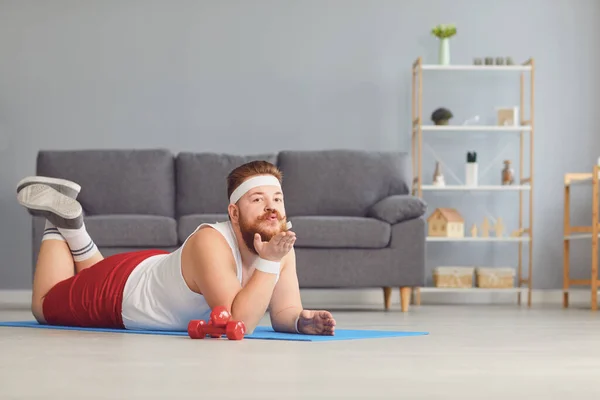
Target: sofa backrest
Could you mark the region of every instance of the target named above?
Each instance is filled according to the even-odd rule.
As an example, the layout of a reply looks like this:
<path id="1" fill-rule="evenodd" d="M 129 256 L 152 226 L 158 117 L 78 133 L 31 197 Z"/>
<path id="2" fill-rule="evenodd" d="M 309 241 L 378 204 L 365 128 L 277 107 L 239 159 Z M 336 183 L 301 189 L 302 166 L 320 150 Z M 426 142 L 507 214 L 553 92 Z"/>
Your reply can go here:
<path id="1" fill-rule="evenodd" d="M 175 183 L 174 160 L 172 152 L 160 149 L 140 150 L 102 150 L 42 151 L 38 152 L 36 171 L 38 175 L 69 179 L 83 186 L 78 198 L 87 215 L 108 214 L 147 214 L 174 217 L 175 213 Z"/>
<path id="2" fill-rule="evenodd" d="M 226 177 L 232 169 L 252 160 L 265 160 L 277 165 L 282 171 L 287 216 L 310 215 L 365 216 L 369 207 L 386 196 L 409 193 L 410 183 L 409 156 L 405 153 L 381 152 L 350 150 L 291 151 L 250 155 L 182 152 L 174 156 L 171 151 L 160 149 L 136 150 L 80 150 L 64 151 L 46 150 L 38 152 L 36 174 L 41 175 L 69 179 L 81 184 L 82 190 L 78 198 L 87 215 L 114 214 L 147 214 L 174 217 L 195 214 L 220 214 L 227 213 Z"/>
<path id="3" fill-rule="evenodd" d="M 231 170 L 245 163 L 256 160 L 264 160 L 276 164 L 277 154 L 238 155 L 204 152 L 206 153 L 180 152 L 176 158 L 177 194 L 176 208 L 178 216 L 197 214 L 218 214 L 227 213 L 227 208 L 229 201 L 227 197 L 227 184 L 226 179 Z"/>
<path id="4" fill-rule="evenodd" d="M 376 202 L 389 195 L 408 194 L 410 189 L 410 170 L 409 157 L 406 153 L 342 150 L 300 151 L 283 151 L 278 154 L 278 165 L 283 174 L 283 189 L 288 216 L 311 215 L 354 216 L 366 216 L 367 210 Z"/>

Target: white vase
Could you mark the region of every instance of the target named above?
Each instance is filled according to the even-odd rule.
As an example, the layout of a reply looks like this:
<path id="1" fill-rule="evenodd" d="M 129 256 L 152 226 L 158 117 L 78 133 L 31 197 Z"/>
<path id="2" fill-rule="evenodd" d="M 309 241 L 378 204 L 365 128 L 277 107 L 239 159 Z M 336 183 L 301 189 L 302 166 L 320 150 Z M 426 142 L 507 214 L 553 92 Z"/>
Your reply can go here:
<path id="1" fill-rule="evenodd" d="M 466 186 L 477 186 L 478 182 L 478 164 L 476 163 L 466 163 Z"/>
<path id="2" fill-rule="evenodd" d="M 450 63 L 450 57 L 449 38 L 441 38 L 439 41 L 439 61 L 440 65 L 449 65 Z"/>

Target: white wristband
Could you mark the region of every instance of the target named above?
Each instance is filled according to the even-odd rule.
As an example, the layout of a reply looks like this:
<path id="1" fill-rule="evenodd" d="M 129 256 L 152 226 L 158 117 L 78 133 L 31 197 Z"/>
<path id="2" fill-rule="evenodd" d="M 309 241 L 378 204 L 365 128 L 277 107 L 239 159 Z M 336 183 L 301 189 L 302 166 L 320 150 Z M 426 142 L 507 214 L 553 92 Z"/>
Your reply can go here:
<path id="1" fill-rule="evenodd" d="M 280 262 L 272 261 L 264 259 L 259 257 L 255 264 L 255 269 L 266 273 L 277 274 L 281 273 L 280 272 Z"/>
<path id="2" fill-rule="evenodd" d="M 299 329 L 298 328 L 298 324 L 300 317 L 300 316 L 299 314 L 295 322 L 294 327 L 296 331 L 296 333 L 300 333 Z"/>

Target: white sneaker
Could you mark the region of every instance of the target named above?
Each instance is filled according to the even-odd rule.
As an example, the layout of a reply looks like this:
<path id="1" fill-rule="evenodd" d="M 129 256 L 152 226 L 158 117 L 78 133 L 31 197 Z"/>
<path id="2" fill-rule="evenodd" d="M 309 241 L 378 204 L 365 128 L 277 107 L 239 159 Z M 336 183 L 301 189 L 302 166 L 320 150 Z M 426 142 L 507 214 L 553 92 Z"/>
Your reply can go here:
<path id="1" fill-rule="evenodd" d="M 25 207 L 26 207 L 31 215 L 43 217 L 45 218 L 58 228 L 73 229 L 79 229 L 83 224 L 83 211 L 79 202 L 49 186 L 44 184 L 33 183 L 25 186 L 20 190 L 17 196 L 18 202 Z"/>
<path id="2" fill-rule="evenodd" d="M 17 185 L 17 194 L 25 187 L 34 184 L 44 184 L 53 188 L 59 192 L 71 198 L 76 199 L 78 195 L 81 190 L 81 186 L 74 182 L 65 179 L 41 176 L 30 176 L 22 179 Z"/>

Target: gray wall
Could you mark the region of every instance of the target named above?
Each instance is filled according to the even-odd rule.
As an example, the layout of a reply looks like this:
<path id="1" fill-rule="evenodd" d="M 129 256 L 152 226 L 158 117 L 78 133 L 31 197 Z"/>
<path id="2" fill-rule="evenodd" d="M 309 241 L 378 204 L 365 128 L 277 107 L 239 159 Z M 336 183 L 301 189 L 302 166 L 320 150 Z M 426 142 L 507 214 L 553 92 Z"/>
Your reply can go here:
<path id="1" fill-rule="evenodd" d="M 536 288 L 555 288 L 561 285 L 562 176 L 566 171 L 588 171 L 599 155 L 597 123 L 600 51 L 596 23 L 600 17 L 599 1 L 503 1 L 493 5 L 488 1 L 357 1 L 70 1 L 4 1 L 0 3 L 0 240 L 0 288 L 27 289 L 31 285 L 29 216 L 16 203 L 14 189 L 19 178 L 34 172 L 35 153 L 40 149 L 168 147 L 175 152 L 182 150 L 252 153 L 290 149 L 352 148 L 410 150 L 410 65 L 420 55 L 427 62 L 436 62 L 437 42 L 428 32 L 436 23 L 455 22 L 460 33 L 451 42 L 452 63 L 470 63 L 475 56 L 511 56 L 519 62 L 533 56 L 536 61 L 536 117 L 535 278 Z M 437 106 L 451 107 L 457 123 L 473 114 L 492 119 L 494 107 L 518 102 L 518 75 L 461 74 L 454 76 L 431 73 L 425 81 L 425 117 Z M 517 159 L 516 135 L 498 136 L 487 142 L 479 135 L 465 135 L 465 143 L 439 135 L 427 140 L 461 177 L 466 150 L 478 150 L 482 168 L 491 161 L 498 146 L 510 145 L 506 154 L 494 164 L 487 178 L 495 183 L 504 158 Z M 487 212 L 504 217 L 508 229 L 513 230 L 515 194 L 469 196 L 427 195 L 432 207 L 454 205 L 464 211 L 469 226 Z M 515 260 L 505 256 L 515 245 L 434 244 L 429 248 L 429 264 L 483 262 L 491 254 L 498 265 Z M 578 275 L 585 276 L 590 247 L 580 244 L 574 247 Z M 582 189 L 576 199 L 582 208 L 576 216 L 584 221 L 589 209 L 589 190 Z M 428 152 L 425 161 L 426 179 L 433 173 L 433 159 Z"/>

